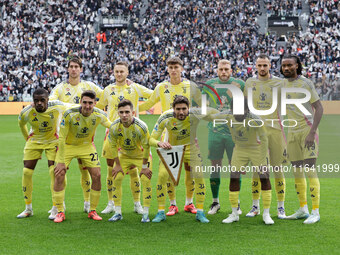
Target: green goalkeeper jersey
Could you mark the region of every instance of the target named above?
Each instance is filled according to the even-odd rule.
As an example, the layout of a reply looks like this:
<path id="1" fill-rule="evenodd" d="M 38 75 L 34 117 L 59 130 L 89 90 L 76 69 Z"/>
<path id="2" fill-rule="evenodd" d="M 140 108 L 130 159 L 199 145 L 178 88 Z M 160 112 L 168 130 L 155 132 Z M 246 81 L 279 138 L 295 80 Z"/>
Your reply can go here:
<path id="1" fill-rule="evenodd" d="M 209 80 L 205 83 L 215 89 L 218 95 L 219 95 L 222 102 L 222 105 L 213 91 L 206 87 L 203 88 L 202 93 L 207 95 L 207 100 L 209 107 L 214 108 L 218 110 L 223 111 L 227 110 L 228 112 L 231 108 L 232 96 L 231 90 L 224 88 L 215 88 L 217 84 L 231 84 L 236 86 L 242 90 L 243 92 L 245 84 L 242 80 L 231 77 L 230 76 L 229 80 L 226 82 L 221 81 L 218 77 Z M 222 125 L 215 127 L 213 127 L 213 123 L 209 121 L 208 125 L 209 131 L 210 131 L 224 135 L 230 135 L 230 131 L 227 125 Z"/>

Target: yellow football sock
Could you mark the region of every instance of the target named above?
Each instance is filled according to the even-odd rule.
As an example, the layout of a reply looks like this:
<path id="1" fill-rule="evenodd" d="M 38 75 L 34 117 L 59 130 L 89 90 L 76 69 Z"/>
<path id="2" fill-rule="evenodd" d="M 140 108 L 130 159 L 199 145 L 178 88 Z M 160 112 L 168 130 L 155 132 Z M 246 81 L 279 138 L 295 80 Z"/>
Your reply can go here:
<path id="1" fill-rule="evenodd" d="M 236 208 L 238 207 L 239 191 L 229 191 L 229 200 L 232 208 Z"/>
<path id="2" fill-rule="evenodd" d="M 318 178 L 309 178 L 311 198 L 312 202 L 312 209 L 314 210 L 319 208 L 320 200 L 320 183 Z"/>
<path id="3" fill-rule="evenodd" d="M 263 204 L 263 208 L 266 209 L 270 208 L 272 195 L 271 190 L 262 190 L 262 196 Z"/>
<path id="4" fill-rule="evenodd" d="M 194 180 L 195 184 L 196 198 L 196 208 L 202 210 L 203 210 L 205 197 L 206 188 L 205 187 L 205 183 L 203 178 L 195 178 Z"/>
<path id="5" fill-rule="evenodd" d="M 143 206 L 146 207 L 150 207 L 152 195 L 151 180 L 149 179 L 144 175 L 142 175 L 141 178 L 142 187 L 143 191 Z"/>
<path id="6" fill-rule="evenodd" d="M 64 212 L 64 205 L 63 205 L 65 194 L 65 189 L 61 191 L 54 191 L 54 195 L 56 206 L 58 210 L 58 212 Z"/>
<path id="7" fill-rule="evenodd" d="M 193 198 L 195 189 L 195 182 L 191 175 L 191 172 L 189 171 L 185 171 L 185 177 L 186 193 L 186 198 Z"/>
<path id="8" fill-rule="evenodd" d="M 137 169 L 138 168 L 134 168 L 134 169 L 129 170 L 130 180 L 130 186 L 132 193 L 134 201 L 135 202 L 139 202 L 140 200 L 140 180 L 139 175 Z"/>
<path id="9" fill-rule="evenodd" d="M 113 180 L 112 193 L 112 198 L 110 199 L 113 199 L 115 206 L 121 206 L 122 196 L 122 182 L 124 178 L 124 175 L 120 172 L 115 176 L 117 177 Z"/>
<path id="10" fill-rule="evenodd" d="M 55 206 L 54 191 L 54 185 L 55 179 L 54 170 L 55 166 L 53 165 L 49 167 L 49 174 L 51 179 L 50 183 L 50 187 L 52 199 L 53 206 Z"/>
<path id="11" fill-rule="evenodd" d="M 172 180 L 169 179 L 167 183 L 167 193 L 169 197 L 169 200 L 176 200 L 176 194 L 175 187 L 172 181 Z"/>
<path id="12" fill-rule="evenodd" d="M 166 196 L 165 198 L 166 187 L 166 183 L 169 177 L 169 175 L 165 167 L 162 163 L 160 163 L 158 172 L 157 187 L 156 192 L 158 205 L 158 209 L 160 210 L 164 210 L 165 208 Z"/>
<path id="13" fill-rule="evenodd" d="M 91 189 L 90 196 L 90 211 L 96 210 L 97 206 L 98 205 L 101 194 L 101 191 L 98 191 Z"/>
<path id="14" fill-rule="evenodd" d="M 275 189 L 277 197 L 277 201 L 283 201 L 281 202 L 285 201 L 285 179 L 283 178 L 275 178 Z"/>
<path id="15" fill-rule="evenodd" d="M 258 200 L 260 199 L 261 191 L 261 184 L 260 179 L 257 173 L 254 173 L 252 180 L 252 199 L 254 200 Z"/>
<path id="16" fill-rule="evenodd" d="M 22 187 L 24 195 L 25 204 L 31 204 L 32 202 L 33 183 L 32 177 L 33 175 L 34 170 L 33 169 L 25 168 L 24 166 L 23 170 L 22 183 Z"/>
<path id="17" fill-rule="evenodd" d="M 83 192 L 84 201 L 88 202 L 89 201 L 90 201 L 91 182 L 91 177 L 87 169 L 81 164 L 78 164 L 81 175 L 81 177 L 80 181 Z"/>
<path id="18" fill-rule="evenodd" d="M 108 201 L 112 200 L 113 198 L 113 194 L 112 190 L 113 184 L 113 180 L 112 173 L 113 167 L 109 166 L 107 168 L 107 191 Z"/>
<path id="19" fill-rule="evenodd" d="M 300 207 L 304 207 L 307 203 L 307 199 L 306 190 L 307 187 L 306 180 L 305 178 L 295 178 L 295 187 L 298 197 L 300 203 Z"/>

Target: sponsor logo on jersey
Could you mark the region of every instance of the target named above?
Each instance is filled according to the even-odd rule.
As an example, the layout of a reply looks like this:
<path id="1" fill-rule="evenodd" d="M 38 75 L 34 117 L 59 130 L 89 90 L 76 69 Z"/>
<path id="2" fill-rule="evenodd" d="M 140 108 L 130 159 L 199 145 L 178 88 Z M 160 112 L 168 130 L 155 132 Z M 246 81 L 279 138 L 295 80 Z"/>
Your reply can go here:
<path id="1" fill-rule="evenodd" d="M 82 128 L 81 131 L 82 133 L 86 133 L 88 130 L 88 128 L 86 127 Z"/>
<path id="2" fill-rule="evenodd" d="M 80 97 L 76 96 L 77 97 L 74 97 L 73 101 L 75 102 L 73 103 L 79 104 L 80 100 Z"/>
<path id="3" fill-rule="evenodd" d="M 131 145 L 131 140 L 129 139 L 125 139 L 124 144 L 128 146 Z"/>
<path id="4" fill-rule="evenodd" d="M 46 121 L 45 121 L 41 123 L 41 126 L 44 127 L 48 127 L 49 123 Z"/>
<path id="5" fill-rule="evenodd" d="M 75 123 L 73 124 L 79 126 L 79 122 L 77 122 Z"/>
<path id="6" fill-rule="evenodd" d="M 177 127 L 174 127 L 170 130 L 178 130 Z"/>
<path id="7" fill-rule="evenodd" d="M 170 93 L 168 89 L 166 89 L 164 93 Z"/>
<path id="8" fill-rule="evenodd" d="M 259 95 L 259 99 L 262 101 L 265 101 L 267 97 L 268 96 L 264 93 L 262 93 Z"/>
<path id="9" fill-rule="evenodd" d="M 37 121 L 39 120 L 35 117 L 32 121 Z"/>
<path id="10" fill-rule="evenodd" d="M 71 96 L 71 94 L 72 93 L 68 92 L 64 95 L 67 96 Z"/>
<path id="11" fill-rule="evenodd" d="M 184 129 L 180 131 L 180 135 L 184 135 L 187 134 L 187 129 Z"/>

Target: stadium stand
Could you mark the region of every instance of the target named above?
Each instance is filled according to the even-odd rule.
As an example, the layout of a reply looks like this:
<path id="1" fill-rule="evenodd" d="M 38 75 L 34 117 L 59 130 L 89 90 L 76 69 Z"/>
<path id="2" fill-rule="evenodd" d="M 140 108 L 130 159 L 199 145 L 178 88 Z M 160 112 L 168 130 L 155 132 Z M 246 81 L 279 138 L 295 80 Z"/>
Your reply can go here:
<path id="1" fill-rule="evenodd" d="M 99 1 L 95 0 L 77 1 L 56 0 L 27 2 L 23 1 L 3 0 L 0 4 L 0 51 L 2 63 L 0 67 L 0 101 L 18 101 L 29 100 L 32 91 L 39 86 L 50 90 L 61 81 L 67 79 L 65 61 L 71 54 L 77 54 L 84 59 L 84 78 L 95 82 L 103 88 L 113 81 L 112 66 L 118 60 L 127 60 L 130 64 L 130 79 L 151 88 L 166 77 L 165 60 L 169 55 L 178 55 L 184 60 L 185 76 L 193 80 L 204 80 L 215 75 L 214 71 L 218 58 L 227 58 L 231 60 L 234 71 L 233 76 L 245 79 L 255 74 L 254 61 L 260 53 L 266 53 L 271 57 L 273 75 L 279 75 L 279 62 L 284 53 L 291 52 L 299 55 L 305 68 L 305 75 L 315 82 L 322 100 L 340 100 L 339 31 L 340 6 L 337 0 L 320 1 L 307 0 L 310 11 L 308 26 L 295 33 L 287 34 L 283 48 L 276 33 L 260 34 L 257 22 L 260 12 L 260 5 L 266 6 L 267 15 L 298 16 L 304 2 L 300 0 L 286 1 L 250 0 L 246 1 L 232 0 L 205 1 L 159 0 L 154 1 L 114 0 Z M 110 17 L 115 18 L 128 17 L 128 25 L 125 29 L 117 27 L 106 30 L 107 44 L 101 45 L 96 40 L 96 34 L 103 22 L 110 22 Z"/>

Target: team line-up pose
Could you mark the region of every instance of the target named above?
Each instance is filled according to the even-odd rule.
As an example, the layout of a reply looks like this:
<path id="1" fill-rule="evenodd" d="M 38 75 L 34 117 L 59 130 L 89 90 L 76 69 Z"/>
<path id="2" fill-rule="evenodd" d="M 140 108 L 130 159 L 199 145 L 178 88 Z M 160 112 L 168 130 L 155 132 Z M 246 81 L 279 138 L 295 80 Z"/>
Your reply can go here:
<path id="1" fill-rule="evenodd" d="M 58 223 L 65 221 L 65 203 L 66 173 L 72 159 L 77 158 L 82 175 L 81 181 L 84 197 L 84 211 L 88 213 L 88 218 L 95 220 L 103 220 L 96 212 L 101 192 L 101 171 L 99 157 L 93 143 L 96 128 L 100 124 L 107 128 L 102 154 L 107 160 L 107 183 L 108 205 L 101 213 L 114 213 L 109 221 L 114 222 L 122 220 L 122 180 L 126 174 L 130 174 L 130 185 L 135 204 L 135 212 L 142 214 L 142 223 L 149 223 L 149 209 L 152 196 L 151 178 L 152 174 L 152 158 L 150 154 L 150 146 L 170 150 L 176 145 L 185 145 L 184 158 L 186 193 L 185 211 L 196 214 L 196 219 L 204 224 L 209 222 L 203 211 L 206 193 L 203 175 L 199 170 L 202 163 L 196 132 L 197 123 L 201 120 L 211 121 L 216 117 L 234 121 L 257 120 L 261 118 L 250 113 L 246 103 L 244 115 L 232 116 L 232 93 L 227 89 L 216 89 L 223 100 L 222 105 L 212 105 L 217 99 L 209 100 L 208 114 L 202 115 L 199 89 L 189 81 L 182 78 L 183 62 L 177 57 L 172 57 L 167 60 L 167 69 L 171 79 L 161 83 L 152 91 L 127 79 L 129 65 L 124 62 L 117 62 L 114 68 L 116 83 L 109 85 L 104 91 L 92 83 L 80 80 L 82 65 L 80 57 L 72 57 L 68 62 L 69 80 L 57 86 L 48 98 L 48 92 L 42 88 L 34 91 L 32 104 L 23 109 L 19 116 L 19 125 L 26 142 L 24 153 L 24 163 L 22 185 L 26 207 L 16 218 L 26 218 L 33 215 L 32 198 L 34 169 L 44 150 L 47 155 L 53 207 L 48 218 Z M 260 214 L 259 199 L 262 192 L 264 210 L 263 217 L 264 224 L 275 224 L 269 213 L 271 198 L 271 185 L 269 179 L 268 165 L 279 166 L 290 161 L 299 171 L 294 173 L 296 189 L 300 203 L 300 209 L 292 215 L 285 216 L 284 200 L 286 191 L 284 177 L 282 171 L 275 172 L 275 186 L 278 202 L 277 211 L 279 219 L 306 219 L 304 223 L 311 224 L 319 221 L 320 184 L 316 172 L 311 171 L 316 162 L 318 151 L 318 126 L 322 117 L 323 109 L 312 82 L 301 75 L 302 66 L 297 56 L 289 55 L 283 56 L 281 70 L 286 80 L 270 76 L 270 61 L 267 55 L 259 55 L 256 64 L 258 76 L 248 79 L 245 84 L 231 77 L 230 61 L 224 60 L 218 61 L 217 78 L 208 82 L 212 86 L 219 84 L 232 84 L 244 90 L 245 94 L 252 91 L 253 102 L 255 109 L 268 109 L 272 104 L 272 88 L 304 88 L 312 94 L 311 99 L 303 105 L 313 114 L 307 118 L 298 108 L 290 105 L 287 110 L 288 119 L 295 119 L 299 124 L 288 132 L 288 146 L 281 126 L 249 126 L 245 128 L 229 126 L 217 129 L 209 123 L 209 140 L 217 138 L 222 154 L 226 149 L 230 165 L 237 170 L 230 175 L 229 198 L 233 212 L 222 223 L 237 222 L 241 213 L 239 204 L 240 176 L 242 166 L 253 165 L 257 170 L 253 172 L 252 189 L 253 202 L 252 209 L 246 216 L 253 217 Z M 174 185 L 161 161 L 158 170 L 157 192 L 158 212 L 152 222 L 160 222 L 166 220 L 166 215 L 171 216 L 178 213 Z M 147 125 L 138 118 L 139 111 L 147 110 L 160 100 L 164 112 L 159 118 L 150 137 Z M 220 175 L 210 177 L 213 201 L 208 214 L 215 214 L 220 208 L 218 196 Z M 310 182 L 313 211 L 309 214 L 306 196 L 306 183 L 303 170 L 309 166 L 308 175 Z M 212 165 L 221 165 L 223 154 L 216 155 L 213 151 L 208 151 Z M 170 203 L 169 213 L 165 214 L 166 197 L 165 192 L 169 193 Z M 280 108 L 271 115 L 262 118 L 280 117 Z M 289 93 L 289 98 L 301 98 L 300 93 Z M 141 97 L 148 99 L 145 104 L 137 104 Z M 139 202 L 142 185 L 143 206 Z M 195 193 L 197 209 L 192 202 Z M 27 122 L 32 128 L 28 133 Z M 108 116 L 102 110 L 107 108 Z"/>

